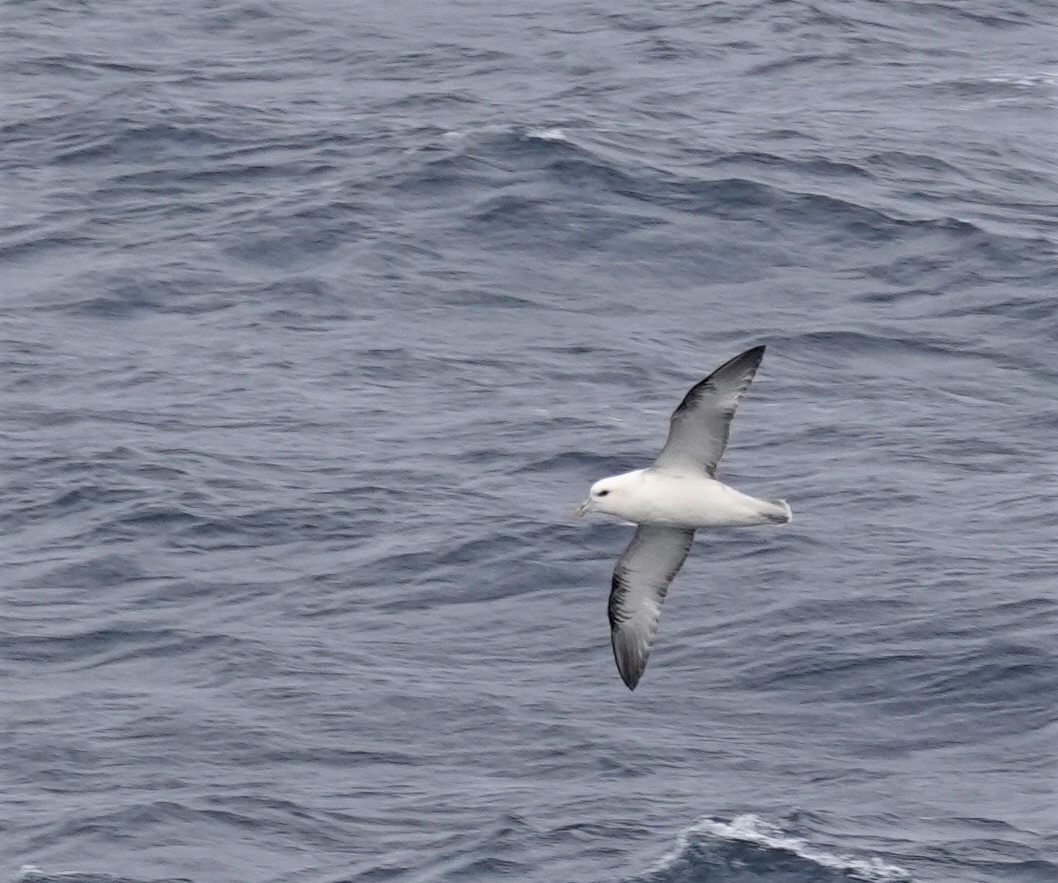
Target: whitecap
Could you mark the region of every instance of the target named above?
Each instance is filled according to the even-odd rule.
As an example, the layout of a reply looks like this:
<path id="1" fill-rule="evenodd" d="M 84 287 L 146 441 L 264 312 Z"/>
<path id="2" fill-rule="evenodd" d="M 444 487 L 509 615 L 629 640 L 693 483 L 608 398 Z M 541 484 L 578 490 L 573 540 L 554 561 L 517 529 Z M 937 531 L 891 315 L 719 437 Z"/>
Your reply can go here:
<path id="1" fill-rule="evenodd" d="M 534 128 L 526 130 L 526 137 L 545 141 L 564 142 L 569 140 L 563 130 L 559 128 Z"/>
<path id="2" fill-rule="evenodd" d="M 56 878 L 73 877 L 80 876 L 77 872 L 69 871 L 57 871 L 46 872 L 37 866 L 31 864 L 27 864 L 20 867 L 15 879 L 19 883 L 31 883 L 38 880 L 48 880 Z"/>
<path id="3" fill-rule="evenodd" d="M 648 870 L 648 874 L 654 875 L 669 869 L 684 856 L 695 841 L 702 839 L 745 842 L 764 848 L 786 852 L 827 869 L 843 873 L 853 879 L 878 883 L 908 883 L 912 879 L 908 871 L 898 866 L 887 863 L 877 857 L 860 858 L 831 852 L 813 846 L 803 839 L 791 835 L 753 814 L 744 814 L 727 821 L 705 817 L 679 832 L 673 849 L 664 855 Z"/>
<path id="4" fill-rule="evenodd" d="M 985 82 L 993 84 L 1034 88 L 1058 86 L 1058 70 L 1053 71 L 1042 71 L 1034 74 L 1024 75 L 997 75 L 985 78 Z"/>

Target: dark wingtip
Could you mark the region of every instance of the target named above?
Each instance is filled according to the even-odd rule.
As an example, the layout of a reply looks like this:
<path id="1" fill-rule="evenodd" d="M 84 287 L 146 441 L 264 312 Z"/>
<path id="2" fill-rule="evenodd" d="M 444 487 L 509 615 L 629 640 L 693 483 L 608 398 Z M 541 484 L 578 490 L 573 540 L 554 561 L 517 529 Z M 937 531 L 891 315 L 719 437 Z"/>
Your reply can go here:
<path id="1" fill-rule="evenodd" d="M 763 357 L 766 350 L 766 345 L 763 344 L 756 346 L 749 349 L 736 358 L 740 359 L 749 357 L 760 361 Z"/>
<path id="2" fill-rule="evenodd" d="M 763 359 L 767 345 L 759 345 L 746 350 L 730 359 L 716 369 L 706 380 L 724 375 L 731 371 L 742 372 L 747 370 L 755 373 Z"/>
<path id="3" fill-rule="evenodd" d="M 618 632 L 612 631 L 611 635 L 613 653 L 617 669 L 622 680 L 629 690 L 634 691 L 640 680 L 646 668 L 646 659 L 637 659 L 629 650 L 628 646 L 622 641 Z"/>

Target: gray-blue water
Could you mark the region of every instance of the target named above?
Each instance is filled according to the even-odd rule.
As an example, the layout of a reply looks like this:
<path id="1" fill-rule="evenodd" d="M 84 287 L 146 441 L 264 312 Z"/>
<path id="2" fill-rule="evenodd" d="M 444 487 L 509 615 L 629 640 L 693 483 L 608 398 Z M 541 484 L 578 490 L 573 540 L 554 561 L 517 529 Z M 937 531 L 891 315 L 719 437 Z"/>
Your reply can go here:
<path id="1" fill-rule="evenodd" d="M 1039 883 L 1058 880 L 1058 10 L 1053 0 L 819 0 L 815 2 L 335 2 L 331 0 L 7 0 L 0 5 L 0 550 L 2 589 L 0 880 L 78 883 L 339 883 L 508 880 L 662 883 Z M 635 694 L 619 682 L 605 618 L 611 568 L 631 529 L 570 515 L 592 480 L 651 462 L 682 393 L 724 359 L 761 342 L 769 353 L 736 421 L 721 477 L 752 494 L 789 498 L 796 520 L 786 528 L 703 532 L 668 598 L 652 663 Z"/>

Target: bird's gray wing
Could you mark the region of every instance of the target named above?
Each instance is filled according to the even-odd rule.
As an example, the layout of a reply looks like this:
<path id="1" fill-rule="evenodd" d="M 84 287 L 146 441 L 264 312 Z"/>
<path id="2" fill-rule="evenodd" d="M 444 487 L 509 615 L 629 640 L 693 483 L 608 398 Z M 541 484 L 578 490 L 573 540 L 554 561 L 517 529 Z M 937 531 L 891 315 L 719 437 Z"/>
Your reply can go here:
<path id="1" fill-rule="evenodd" d="M 613 652 L 619 672 L 628 689 L 634 690 L 645 669 L 656 633 L 661 607 L 671 582 L 682 566 L 692 545 L 695 530 L 651 525 L 640 525 L 630 543 L 616 564 L 608 606 Z"/>
<path id="2" fill-rule="evenodd" d="M 758 346 L 732 358 L 691 389 L 671 416 L 669 433 L 665 445 L 655 463 L 657 467 L 688 466 L 704 469 L 708 475 L 715 476 L 716 467 L 728 441 L 730 424 L 739 402 L 751 383 L 764 355 L 765 346 Z"/>

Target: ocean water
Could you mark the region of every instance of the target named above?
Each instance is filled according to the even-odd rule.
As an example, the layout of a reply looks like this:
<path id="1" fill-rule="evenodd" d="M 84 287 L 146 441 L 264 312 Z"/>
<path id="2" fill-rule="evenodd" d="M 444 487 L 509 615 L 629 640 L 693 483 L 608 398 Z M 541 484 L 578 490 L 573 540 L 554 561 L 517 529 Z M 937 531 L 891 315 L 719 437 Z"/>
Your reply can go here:
<path id="1" fill-rule="evenodd" d="M 336 2 L 332 0 L 4 0 L 0 5 L 0 671 L 0 880 L 28 883 L 337 883 L 516 880 L 615 883 L 1041 883 L 1058 880 L 1058 11 L 1053 0 L 818 0 L 814 2 Z M 682 393 L 724 359 L 761 342 L 769 352 L 737 418 L 720 477 L 751 493 L 789 498 L 796 518 L 787 528 L 702 532 L 667 600 L 651 665 L 634 694 L 616 676 L 605 615 L 610 573 L 631 529 L 570 514 L 594 479 L 651 462 Z"/>

